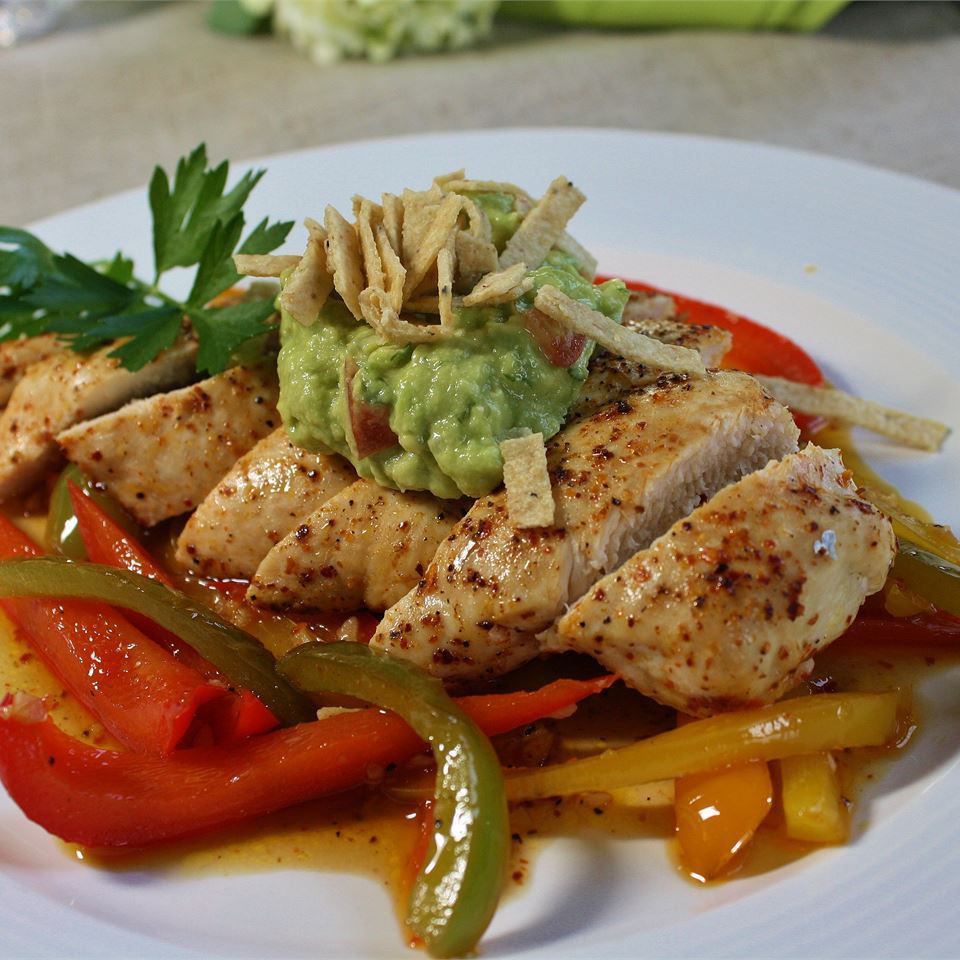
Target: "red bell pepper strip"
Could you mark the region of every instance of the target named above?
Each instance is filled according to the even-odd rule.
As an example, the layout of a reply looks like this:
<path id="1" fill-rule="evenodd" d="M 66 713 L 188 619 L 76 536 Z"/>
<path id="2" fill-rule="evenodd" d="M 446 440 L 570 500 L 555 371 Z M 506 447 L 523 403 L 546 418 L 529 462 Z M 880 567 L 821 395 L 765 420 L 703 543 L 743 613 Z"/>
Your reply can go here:
<path id="1" fill-rule="evenodd" d="M 168 754 L 188 734 L 201 707 L 224 695 L 223 688 L 208 682 L 198 673 L 178 661 L 108 605 L 91 601 L 11 598 L 0 601 L 3 610 L 68 691 L 90 711 L 117 740 L 131 750 L 153 754 Z M 0 513 L 0 560 L 42 555 L 40 548 L 7 518 Z"/>
<path id="2" fill-rule="evenodd" d="M 892 617 L 859 615 L 842 636 L 843 642 L 863 643 L 872 645 L 893 644 L 906 648 L 911 645 L 938 644 L 960 645 L 960 619 L 941 612 L 934 614 L 921 614 L 909 617 Z"/>
<path id="3" fill-rule="evenodd" d="M 48 719 L 36 723 L 15 709 L 0 710 L 0 779 L 25 815 L 61 839 L 93 847 L 132 847 L 192 835 L 363 784 L 370 769 L 400 763 L 424 748 L 423 743 L 397 715 L 369 708 L 273 731 L 230 747 L 198 747 L 182 750 L 163 758 L 99 749 L 68 737 Z M 603 690 L 617 678 L 608 676 L 590 680 L 559 680 L 533 692 L 465 697 L 456 701 L 488 735 L 499 734 L 569 708 L 585 697 Z"/>
<path id="4" fill-rule="evenodd" d="M 175 586 L 171 577 L 156 563 L 147 550 L 94 500 L 86 495 L 75 483 L 67 481 L 69 497 L 87 554 L 92 562 L 127 570 L 158 581 L 169 587 Z M 271 730 L 279 724 L 276 717 L 250 690 L 238 689 L 212 703 L 204 712 L 216 743 L 233 743 L 246 737 Z M 135 626 L 205 678 L 225 686 L 223 677 L 216 668 L 175 635 L 142 615 L 129 610 L 125 615 Z"/>

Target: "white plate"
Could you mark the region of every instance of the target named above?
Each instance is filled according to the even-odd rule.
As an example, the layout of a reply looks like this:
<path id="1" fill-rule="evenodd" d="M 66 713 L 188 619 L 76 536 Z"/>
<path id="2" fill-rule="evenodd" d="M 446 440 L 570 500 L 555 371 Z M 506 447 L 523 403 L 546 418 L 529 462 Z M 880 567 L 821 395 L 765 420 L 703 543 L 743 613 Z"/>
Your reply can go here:
<path id="1" fill-rule="evenodd" d="M 602 270 L 648 281 L 728 306 L 766 323 L 802 342 L 840 387 L 960 426 L 960 330 L 956 305 L 960 258 L 960 192 L 847 162 L 762 146 L 692 137 L 611 131 L 542 129 L 425 136 L 353 144 L 272 158 L 251 202 L 251 218 L 317 216 L 327 202 L 348 210 L 351 195 L 426 184 L 434 174 L 465 166 L 472 175 L 519 182 L 535 193 L 560 172 L 571 177 L 589 196 L 572 232 L 600 257 Z M 921 742 L 888 775 L 867 806 L 870 827 L 850 846 L 818 853 L 772 873 L 700 890 L 676 877 L 660 841 L 555 840 L 534 863 L 528 889 L 504 903 L 483 944 L 484 957 L 635 957 L 639 956 L 928 957 L 960 955 L 956 909 L 960 880 L 953 861 L 960 839 L 956 799 L 960 791 L 960 673 L 954 669 L 925 687 L 931 718 Z M 186 880 L 148 871 L 110 873 L 73 862 L 4 798 L 0 802 L 0 948 L 4 956 L 139 957 L 389 957 L 404 953 L 389 899 L 375 884 L 352 876 L 283 872 Z M 150 248 L 145 191 L 136 191 L 44 221 L 36 231 L 54 247 L 101 258 L 123 247 L 148 271 Z M 908 454 L 865 436 L 861 446 L 879 470 L 956 527 L 960 522 L 960 439 L 954 433 L 941 454 Z M 306 234 L 291 237 L 293 251 Z"/>

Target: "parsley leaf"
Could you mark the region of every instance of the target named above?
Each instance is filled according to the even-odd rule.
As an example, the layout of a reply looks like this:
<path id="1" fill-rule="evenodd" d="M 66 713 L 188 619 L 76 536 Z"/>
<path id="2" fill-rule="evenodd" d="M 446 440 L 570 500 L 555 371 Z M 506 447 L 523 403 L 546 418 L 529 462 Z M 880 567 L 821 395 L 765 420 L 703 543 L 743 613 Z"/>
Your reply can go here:
<path id="1" fill-rule="evenodd" d="M 157 276 L 175 266 L 189 267 L 199 262 L 213 232 L 239 214 L 251 191 L 263 175 L 263 171 L 247 172 L 229 193 L 223 194 L 230 165 L 225 161 L 213 169 L 207 169 L 206 145 L 200 144 L 189 157 L 179 160 L 172 189 L 166 173 L 159 166 L 155 169 L 149 188 L 150 205 L 154 220 L 153 234 Z"/>
<path id="2" fill-rule="evenodd" d="M 271 223 L 266 217 L 241 241 L 245 224 L 242 208 L 265 171 L 248 171 L 227 191 L 229 165 L 226 161 L 209 168 L 205 144 L 178 161 L 172 181 L 164 170 L 157 166 L 149 184 L 149 202 L 153 220 L 154 280 L 151 284 L 135 276 L 133 262 L 119 251 L 111 261 L 88 264 L 69 254 L 57 255 L 26 230 L 0 226 L 0 340 L 54 332 L 80 352 L 122 340 L 111 352 L 127 369 L 138 370 L 174 343 L 187 317 L 199 339 L 197 370 L 213 374 L 227 368 L 243 345 L 268 332 L 274 308 L 269 299 L 215 306 L 216 298 L 240 280 L 232 262 L 234 252 L 268 254 L 285 240 L 293 221 Z M 164 274 L 176 267 L 196 268 L 190 293 L 182 302 L 164 293 L 159 284 Z"/>
<path id="3" fill-rule="evenodd" d="M 171 347 L 182 329 L 182 314 L 176 305 L 162 305 L 133 313 L 115 315 L 101 319 L 75 338 L 73 345 L 77 350 L 91 349 L 107 341 L 125 338 L 131 338 L 113 350 L 109 355 L 119 358 L 123 366 L 133 370 L 143 367 L 162 351 Z"/>
<path id="4" fill-rule="evenodd" d="M 15 291 L 32 287 L 37 281 L 52 265 L 52 252 L 37 238 L 26 231 L 11 227 L 0 227 L 0 245 L 11 246 L 13 250 L 5 250 L 0 246 L 0 286 L 7 286 Z"/>
<path id="5" fill-rule="evenodd" d="M 267 322 L 276 310 L 272 300 L 252 300 L 217 309 L 215 320 L 211 321 L 210 314 L 214 311 L 203 311 L 190 316 L 199 336 L 200 344 L 197 359 L 197 369 L 213 372 L 220 368 L 221 358 L 233 356 L 244 344 L 270 331 L 271 327 Z"/>

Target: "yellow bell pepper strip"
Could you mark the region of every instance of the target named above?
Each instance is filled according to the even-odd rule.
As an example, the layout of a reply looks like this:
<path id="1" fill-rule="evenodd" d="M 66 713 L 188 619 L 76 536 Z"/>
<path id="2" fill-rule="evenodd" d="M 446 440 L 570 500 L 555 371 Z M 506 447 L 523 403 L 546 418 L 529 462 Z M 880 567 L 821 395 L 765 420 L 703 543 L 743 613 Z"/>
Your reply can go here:
<path id="1" fill-rule="evenodd" d="M 819 844 L 840 844 L 846 841 L 849 830 L 849 814 L 832 753 L 818 753 L 802 756 L 786 757 L 779 761 L 780 769 L 781 795 L 785 834 L 792 839 Z"/>
<path id="2" fill-rule="evenodd" d="M 932 603 L 938 608 L 960 618 L 960 566 L 943 557 L 928 551 L 905 540 L 899 540 L 898 551 L 891 574 L 895 578 L 902 580 L 911 590 Z"/>
<path id="3" fill-rule="evenodd" d="M 65 556 L 75 560 L 88 559 L 69 492 L 69 486 L 73 484 L 92 500 L 125 531 L 135 535 L 137 525 L 118 503 L 104 493 L 74 464 L 68 464 L 61 473 L 51 493 L 44 536 L 45 545 L 48 552 Z"/>
<path id="4" fill-rule="evenodd" d="M 275 659 L 255 638 L 220 619 L 208 609 L 193 602 L 183 594 L 160 583 L 129 571 L 56 557 L 38 557 L 0 563 L 0 597 L 35 597 L 95 600 L 141 614 L 175 634 L 221 671 L 230 681 L 253 692 L 283 725 L 295 724 L 315 717 L 315 708 L 311 701 L 277 672 Z"/>
<path id="5" fill-rule="evenodd" d="M 474 948 L 492 918 L 502 890 L 510 842 L 509 818 L 500 763 L 487 737 L 445 692 L 442 683 L 411 664 L 353 643 L 307 643 L 293 650 L 279 661 L 279 670 L 308 692 L 332 692 L 354 696 L 398 713 L 432 748 L 438 769 L 432 807 L 434 827 L 426 860 L 414 883 L 408 904 L 407 924 L 434 957 L 461 957 Z"/>
<path id="6" fill-rule="evenodd" d="M 676 729 L 597 756 L 542 768 L 506 774 L 507 797 L 511 802 L 614 789 L 710 771 L 751 760 L 769 760 L 836 749 L 891 744 L 898 731 L 898 692 L 821 694 L 752 710 L 735 712 L 697 721 Z"/>

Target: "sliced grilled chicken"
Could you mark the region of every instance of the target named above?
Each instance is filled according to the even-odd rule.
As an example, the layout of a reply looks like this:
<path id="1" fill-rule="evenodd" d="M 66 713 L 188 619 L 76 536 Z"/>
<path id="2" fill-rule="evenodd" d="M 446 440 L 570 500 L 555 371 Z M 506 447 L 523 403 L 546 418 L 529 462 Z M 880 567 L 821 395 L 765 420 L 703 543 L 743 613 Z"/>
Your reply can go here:
<path id="1" fill-rule="evenodd" d="M 55 354 L 69 349 L 53 335 L 41 335 L 33 337 L 14 339 L 0 343 L 0 406 L 6 405 L 15 387 L 30 366 Z"/>
<path id="2" fill-rule="evenodd" d="M 68 458 L 107 489 L 140 523 L 148 526 L 196 507 L 237 460 L 281 423 L 276 408 L 278 390 L 275 372 L 256 368 L 236 367 L 191 386 L 130 403 L 119 410 L 65 430 L 56 437 Z"/>
<path id="3" fill-rule="evenodd" d="M 696 716 L 772 702 L 810 671 L 812 654 L 837 638 L 848 627 L 866 596 L 881 589 L 895 554 L 895 540 L 889 520 L 859 498 L 837 452 L 810 446 L 727 487 L 599 583 L 544 636 L 546 650 L 587 652 L 624 677 L 628 684 L 660 702 Z"/>
<path id="4" fill-rule="evenodd" d="M 732 334 L 718 327 L 704 324 L 694 324 L 664 317 L 660 318 L 649 316 L 632 315 L 625 309 L 622 322 L 624 326 L 661 342 L 697 350 L 708 368 L 717 367 L 732 345 Z"/>
<path id="5" fill-rule="evenodd" d="M 675 301 L 670 295 L 632 290 L 623 311 L 622 320 L 624 324 L 631 325 L 635 322 L 656 321 L 677 321 L 678 313 Z"/>
<path id="6" fill-rule="evenodd" d="M 571 420 L 591 414 L 627 393 L 635 391 L 654 383 L 663 376 L 662 371 L 612 354 L 599 349 L 591 360 L 589 375 L 569 414 Z M 718 367 L 732 342 L 731 334 L 717 327 L 696 325 L 672 320 L 637 316 L 630 318 L 625 310 L 623 325 L 662 342 L 694 349 L 700 353 L 706 368 Z"/>
<path id="7" fill-rule="evenodd" d="M 768 396 L 751 376 L 720 372 L 692 382 L 673 382 L 629 396 L 565 428 L 547 446 L 556 510 L 556 526 L 548 529 L 516 529 L 510 524 L 504 492 L 479 499 L 439 548 L 419 585 L 387 612 L 371 643 L 414 661 L 437 675 L 468 678 L 500 673 L 537 654 L 536 634 L 551 624 L 568 603 L 581 597 L 593 584 L 723 486 L 796 449 L 798 432 L 787 410 Z"/>
<path id="8" fill-rule="evenodd" d="M 270 551 L 255 575 L 247 596 L 253 602 L 274 607 L 335 611 L 354 610 L 363 607 L 380 612 L 393 604 L 418 583 L 438 546 L 467 511 L 468 502 L 440 500 L 427 493 L 400 492 L 379 486 L 368 480 L 358 480 L 332 497 Z"/>
<path id="9" fill-rule="evenodd" d="M 114 346 L 108 346 L 90 355 L 81 355 L 69 350 L 57 352 L 31 365 L 16 385 L 6 408 L 0 416 L 0 501 L 30 487 L 46 469 L 56 463 L 60 455 L 56 440 L 57 435 L 73 425 L 116 409 L 130 400 L 191 382 L 195 375 L 196 342 L 184 338 L 138 371 L 129 371 L 120 367 L 117 360 L 108 356 Z"/>
<path id="10" fill-rule="evenodd" d="M 239 459 L 189 518 L 178 540 L 176 559 L 185 567 L 203 576 L 249 579 L 274 545 L 328 499 L 356 479 L 356 473 L 347 461 L 337 456 L 311 453 L 295 446 L 282 427 L 269 434 Z"/>

